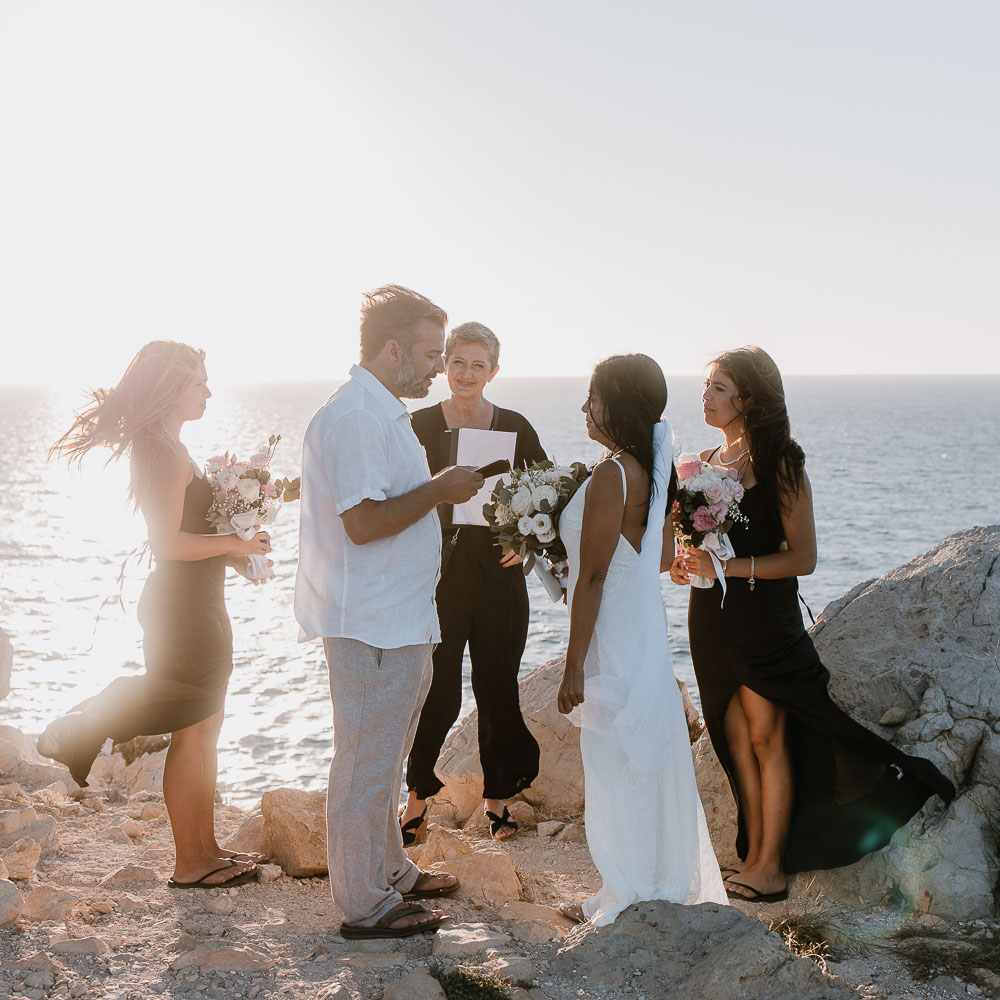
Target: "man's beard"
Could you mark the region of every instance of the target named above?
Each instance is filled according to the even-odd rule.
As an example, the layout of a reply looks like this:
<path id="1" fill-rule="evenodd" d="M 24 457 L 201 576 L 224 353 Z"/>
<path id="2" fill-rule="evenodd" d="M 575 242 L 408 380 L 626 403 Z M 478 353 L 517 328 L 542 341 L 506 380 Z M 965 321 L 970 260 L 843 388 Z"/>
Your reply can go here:
<path id="1" fill-rule="evenodd" d="M 413 362 L 412 353 L 408 350 L 404 350 L 397 376 L 397 392 L 401 397 L 410 398 L 425 398 L 429 392 L 429 387 L 425 383 L 426 375 L 422 376 L 417 373 Z"/>

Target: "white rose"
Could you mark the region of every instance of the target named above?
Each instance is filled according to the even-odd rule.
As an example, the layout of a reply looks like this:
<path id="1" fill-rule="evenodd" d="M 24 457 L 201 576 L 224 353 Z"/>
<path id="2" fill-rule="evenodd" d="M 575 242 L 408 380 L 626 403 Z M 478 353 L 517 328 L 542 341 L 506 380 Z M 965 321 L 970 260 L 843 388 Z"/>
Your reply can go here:
<path id="1" fill-rule="evenodd" d="M 540 544 L 548 544 L 554 541 L 558 535 L 554 528 L 550 528 L 547 532 L 537 534 L 537 539 Z"/>
<path id="2" fill-rule="evenodd" d="M 543 502 L 547 503 L 550 510 L 554 507 L 558 499 L 558 492 L 553 486 L 544 484 L 536 487 L 532 490 L 531 499 L 536 509 L 540 508 Z"/>
<path id="3" fill-rule="evenodd" d="M 237 486 L 237 490 L 241 498 L 248 502 L 253 502 L 259 497 L 260 491 L 260 483 L 254 479 L 247 478 L 240 480 Z"/>
<path id="4" fill-rule="evenodd" d="M 533 532 L 533 519 L 527 515 L 522 515 L 518 521 L 517 525 L 519 533 L 525 536 L 530 536 Z"/>
<path id="5" fill-rule="evenodd" d="M 524 487 L 520 487 L 512 496 L 509 505 L 512 511 L 519 517 L 528 513 L 531 508 L 532 500 L 532 494 L 530 490 Z"/>
<path id="6" fill-rule="evenodd" d="M 242 476 L 247 470 L 249 466 L 247 462 L 242 462 L 236 464 L 232 466 L 233 472 L 238 476 Z"/>
<path id="7" fill-rule="evenodd" d="M 239 480 L 238 476 L 231 470 L 227 469 L 220 472 L 218 476 L 218 483 L 221 489 L 228 491 L 236 487 Z"/>
<path id="8" fill-rule="evenodd" d="M 537 537 L 547 533 L 552 530 L 552 519 L 548 514 L 540 513 L 530 518 L 531 526 L 531 530 Z"/>

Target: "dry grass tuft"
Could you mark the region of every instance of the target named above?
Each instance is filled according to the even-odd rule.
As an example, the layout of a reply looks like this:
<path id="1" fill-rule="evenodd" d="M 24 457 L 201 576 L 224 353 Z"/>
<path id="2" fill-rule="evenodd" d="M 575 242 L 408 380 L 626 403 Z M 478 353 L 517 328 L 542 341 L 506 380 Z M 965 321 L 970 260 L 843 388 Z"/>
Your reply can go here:
<path id="1" fill-rule="evenodd" d="M 769 930 L 779 934 L 791 952 L 797 957 L 812 959 L 823 972 L 827 972 L 827 961 L 834 959 L 823 923 L 815 917 L 804 915 L 792 915 L 773 921 L 769 925 Z"/>

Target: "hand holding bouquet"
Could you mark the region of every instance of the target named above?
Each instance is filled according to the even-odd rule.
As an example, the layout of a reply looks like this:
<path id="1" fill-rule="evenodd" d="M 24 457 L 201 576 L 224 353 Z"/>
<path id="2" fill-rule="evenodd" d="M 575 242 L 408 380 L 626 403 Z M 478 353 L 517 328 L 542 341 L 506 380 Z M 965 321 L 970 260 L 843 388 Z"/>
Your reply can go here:
<path id="1" fill-rule="evenodd" d="M 704 462 L 696 455 L 682 454 L 676 462 L 678 481 L 677 495 L 672 508 L 674 535 L 683 547 L 702 549 L 709 554 L 721 584 L 724 598 L 726 587 L 723 564 L 735 554 L 727 534 L 737 522 L 745 524 L 749 521 L 738 506 L 744 495 L 744 489 L 738 480 L 736 470 L 720 468 Z M 690 585 L 702 588 L 712 587 L 713 581 L 706 578 L 692 575 Z"/>
<path id="2" fill-rule="evenodd" d="M 558 533 L 559 515 L 589 474 L 583 463 L 574 463 L 570 466 L 557 466 L 549 461 L 541 461 L 523 469 L 516 469 L 497 483 L 491 494 L 492 503 L 484 505 L 483 513 L 502 550 L 515 552 L 523 558 L 525 575 L 535 566 L 537 558 L 543 555 L 557 571 L 567 558 L 566 549 Z M 539 571 L 539 575 L 553 600 L 559 600 L 562 595 L 562 584 L 552 571 L 544 573 Z"/>
<path id="3" fill-rule="evenodd" d="M 300 479 L 272 479 L 269 467 L 277 444 L 282 437 L 273 435 L 248 460 L 242 461 L 228 451 L 212 458 L 206 464 L 206 477 L 214 492 L 213 502 L 206 516 L 220 534 L 236 534 L 245 541 L 253 538 L 259 526 L 272 524 L 276 520 L 282 504 L 299 498 Z M 274 575 L 265 556 L 250 554 L 248 578 L 256 580 L 268 579 Z"/>

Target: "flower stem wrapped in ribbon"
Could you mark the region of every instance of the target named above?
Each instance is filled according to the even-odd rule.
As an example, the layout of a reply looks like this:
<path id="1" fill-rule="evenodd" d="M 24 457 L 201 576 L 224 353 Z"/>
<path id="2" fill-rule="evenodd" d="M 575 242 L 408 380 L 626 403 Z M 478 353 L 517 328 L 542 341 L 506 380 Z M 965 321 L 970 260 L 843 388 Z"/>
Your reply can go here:
<path id="1" fill-rule="evenodd" d="M 269 467 L 281 435 L 273 435 L 248 460 L 242 461 L 228 451 L 212 458 L 206 464 L 206 477 L 214 492 L 213 502 L 206 516 L 219 534 L 236 534 L 243 540 L 253 539 L 258 527 L 273 524 L 277 518 L 282 504 L 299 498 L 300 479 L 272 479 Z M 264 580 L 275 576 L 265 555 L 250 555 L 248 576 L 252 579 Z"/>
<path id="2" fill-rule="evenodd" d="M 708 552 L 721 586 L 723 602 L 727 591 L 723 565 L 735 554 L 728 533 L 736 523 L 748 524 L 748 520 L 739 507 L 745 491 L 739 481 L 735 469 L 722 469 L 704 462 L 696 455 L 681 454 L 676 461 L 678 488 L 672 511 L 675 538 L 686 548 L 697 548 Z M 690 585 L 701 588 L 709 588 L 714 585 L 714 580 L 692 575 Z"/>

